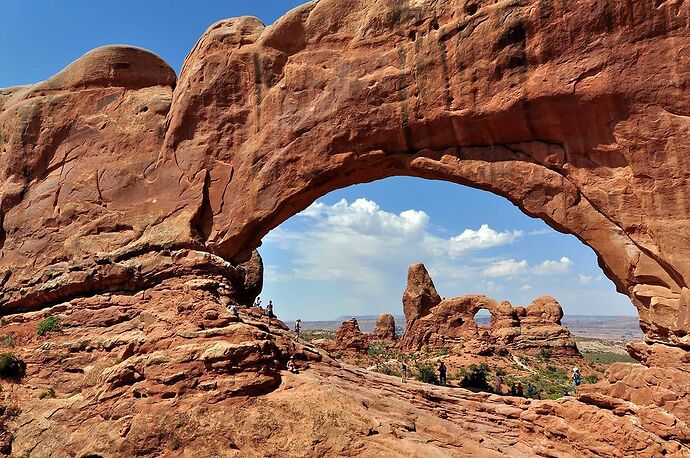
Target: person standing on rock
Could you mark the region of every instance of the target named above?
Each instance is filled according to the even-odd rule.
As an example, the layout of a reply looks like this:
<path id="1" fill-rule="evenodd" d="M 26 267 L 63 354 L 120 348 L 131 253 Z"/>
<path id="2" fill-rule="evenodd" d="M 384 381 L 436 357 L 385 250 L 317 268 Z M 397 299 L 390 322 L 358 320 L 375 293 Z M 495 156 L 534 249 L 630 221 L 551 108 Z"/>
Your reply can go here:
<path id="1" fill-rule="evenodd" d="M 271 320 L 274 316 L 273 311 L 273 305 L 272 300 L 269 300 L 269 302 L 266 307 L 266 310 L 268 318 L 268 324 L 272 323 L 271 322 Z"/>
<path id="2" fill-rule="evenodd" d="M 253 307 L 261 308 L 261 300 L 259 296 L 257 296 L 253 304 Z"/>
<path id="3" fill-rule="evenodd" d="M 581 383 L 582 379 L 580 372 L 578 367 L 574 367 L 573 370 L 573 374 L 571 378 L 575 392 L 578 388 Z"/>
<path id="4" fill-rule="evenodd" d="M 236 304 L 232 304 L 229 310 L 233 318 L 238 319 L 239 319 L 239 315 L 238 308 Z"/>
<path id="5" fill-rule="evenodd" d="M 287 370 L 296 375 L 299 371 L 294 359 L 294 355 L 291 355 L 287 364 Z"/>
<path id="6" fill-rule="evenodd" d="M 495 374 L 494 378 L 495 392 L 497 394 L 502 394 L 502 389 L 503 381 L 502 377 L 498 374 Z"/>
<path id="7" fill-rule="evenodd" d="M 297 319 L 295 322 L 294 331 L 298 339 L 300 338 L 301 328 L 301 319 Z"/>
<path id="8" fill-rule="evenodd" d="M 447 381 L 447 368 L 442 360 L 441 360 L 438 368 L 439 374 L 439 381 L 441 385 L 446 385 Z"/>
<path id="9" fill-rule="evenodd" d="M 402 380 L 403 383 L 406 383 L 408 372 L 408 368 L 405 362 L 403 361 L 401 366 Z"/>

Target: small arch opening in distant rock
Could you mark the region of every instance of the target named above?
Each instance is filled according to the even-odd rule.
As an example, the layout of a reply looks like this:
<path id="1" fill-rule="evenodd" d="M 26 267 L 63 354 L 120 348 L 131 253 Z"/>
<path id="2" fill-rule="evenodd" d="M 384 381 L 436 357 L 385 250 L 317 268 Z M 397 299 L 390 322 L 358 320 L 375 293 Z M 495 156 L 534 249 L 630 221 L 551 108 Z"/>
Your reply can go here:
<path id="1" fill-rule="evenodd" d="M 476 312 L 473 318 L 476 325 L 478 329 L 483 330 L 489 330 L 491 323 L 491 314 L 489 310 L 482 308 Z"/>

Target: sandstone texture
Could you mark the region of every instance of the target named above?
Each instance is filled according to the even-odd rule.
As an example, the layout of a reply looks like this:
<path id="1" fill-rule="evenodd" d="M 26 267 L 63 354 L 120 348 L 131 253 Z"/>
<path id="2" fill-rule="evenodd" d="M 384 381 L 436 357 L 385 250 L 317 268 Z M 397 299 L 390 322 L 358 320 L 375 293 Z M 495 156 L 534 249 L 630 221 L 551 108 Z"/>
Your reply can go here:
<path id="1" fill-rule="evenodd" d="M 414 264 L 408 268 L 408 284 L 403 296 L 403 306 L 406 318 L 406 330 L 401 343 L 402 348 L 411 351 L 418 351 L 424 348 L 435 349 L 446 347 L 461 347 L 464 351 L 485 355 L 517 352 L 534 354 L 546 350 L 557 356 L 581 356 L 568 330 L 561 325 L 563 310 L 555 299 L 545 296 L 536 299 L 526 307 L 513 307 L 508 301 L 498 302 L 484 295 L 468 295 L 450 299 L 440 299 L 432 280 L 423 264 Z M 491 314 L 489 327 L 478 326 L 474 318 L 479 310 L 488 310 Z"/>
<path id="2" fill-rule="evenodd" d="M 0 449 L 15 456 L 57 456 L 212 455 L 220 450 L 227 456 L 400 455 L 416 449 L 420 456 L 493 454 L 571 456 L 688 456 L 687 374 L 683 369 L 690 346 L 690 154 L 690 3 L 686 0 L 644 2 L 519 0 L 465 1 L 318 0 L 295 9 L 267 28 L 252 16 L 222 20 L 211 26 L 190 52 L 179 75 L 153 53 L 129 46 L 110 46 L 91 51 L 45 82 L 0 90 L 0 311 L 3 333 L 17 333 L 12 350 L 28 363 L 22 381 L 3 381 Z M 601 396 L 526 404 L 455 391 L 442 395 L 388 384 L 359 373 L 347 377 L 288 336 L 278 322 L 269 326 L 258 312 L 241 306 L 240 323 L 226 313 L 229 304 L 249 305 L 261 289 L 262 265 L 256 250 L 266 233 L 331 190 L 396 175 L 451 181 L 497 193 L 557 230 L 574 235 L 593 249 L 605 274 L 637 307 L 646 342 L 630 348 L 643 364 L 615 366 L 597 388 Z M 500 312 L 508 307 L 480 297 L 451 305 L 421 283 L 419 291 L 411 291 L 409 320 L 421 321 L 442 304 L 451 311 L 482 301 Z M 552 300 L 541 298 L 516 317 L 546 329 L 555 326 Z M 313 364 L 313 372 L 285 377 L 281 369 L 290 354 Z M 60 318 L 60 331 L 36 337 L 36 327 L 48 311 Z M 515 332 L 512 315 L 499 313 L 501 329 Z M 304 374 L 304 384 L 285 384 Z"/>
<path id="3" fill-rule="evenodd" d="M 379 316 L 376 321 L 375 328 L 371 335 L 371 338 L 377 340 L 391 342 L 395 342 L 397 338 L 395 324 L 395 320 L 392 314 L 385 313 L 380 315 Z"/>
<path id="4" fill-rule="evenodd" d="M 360 329 L 357 319 L 354 317 L 343 322 L 336 332 L 334 338 L 332 348 L 334 350 L 352 350 L 358 352 L 366 352 L 368 347 L 368 338 Z"/>
<path id="5" fill-rule="evenodd" d="M 354 317 L 341 323 L 340 327 L 336 330 L 333 341 L 323 341 L 323 347 L 332 352 L 349 351 L 353 351 L 359 353 L 366 353 L 371 344 L 383 344 L 389 347 L 397 346 L 397 340 L 394 317 L 390 314 L 381 314 L 377 319 L 375 328 L 371 334 L 366 334 L 361 331 L 357 319 Z"/>

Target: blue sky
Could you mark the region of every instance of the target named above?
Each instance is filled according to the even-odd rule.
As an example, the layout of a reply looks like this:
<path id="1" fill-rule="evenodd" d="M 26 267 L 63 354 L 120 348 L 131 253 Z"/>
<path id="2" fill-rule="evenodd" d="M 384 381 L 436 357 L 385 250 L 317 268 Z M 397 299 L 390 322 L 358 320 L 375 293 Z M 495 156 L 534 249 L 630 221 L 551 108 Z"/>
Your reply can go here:
<path id="1" fill-rule="evenodd" d="M 448 297 L 477 292 L 523 305 L 542 293 L 552 295 L 564 306 L 566 314 L 634 315 L 636 311 L 625 296 L 618 294 L 599 269 L 593 252 L 573 237 L 557 233 L 540 221 L 525 216 L 507 200 L 494 195 L 455 184 L 400 177 L 334 191 L 269 234 L 260 250 L 266 266 L 264 299 L 274 299 L 277 313 L 283 318 L 326 319 L 355 314 L 402 313 L 401 296 L 405 285 L 407 265 L 416 261 L 426 263 L 442 296 Z M 157 52 L 179 73 L 183 59 L 206 28 L 219 19 L 252 14 L 269 24 L 302 1 L 259 1 L 125 1 L 111 2 L 11 0 L 4 2 L 0 33 L 0 88 L 44 80 L 86 52 L 98 46 L 120 43 L 139 46 Z"/>

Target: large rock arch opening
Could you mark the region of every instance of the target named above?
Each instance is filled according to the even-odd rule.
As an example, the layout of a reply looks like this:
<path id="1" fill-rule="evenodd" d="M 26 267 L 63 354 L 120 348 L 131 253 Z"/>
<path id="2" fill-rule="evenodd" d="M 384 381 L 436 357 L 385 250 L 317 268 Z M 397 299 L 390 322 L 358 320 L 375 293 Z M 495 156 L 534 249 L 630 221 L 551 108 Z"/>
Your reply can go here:
<path id="1" fill-rule="evenodd" d="M 579 415 L 583 402 L 568 400 L 521 412 L 516 426 L 556 411 L 542 431 L 567 418 L 598 438 L 593 450 L 580 432 L 560 431 L 581 449 L 633 454 L 642 443 L 650 456 L 688 451 L 687 365 L 690 343 L 690 156 L 687 152 L 690 129 L 690 2 L 679 0 L 661 2 L 553 1 L 319 0 L 294 10 L 269 27 L 250 17 L 223 20 L 210 27 L 189 54 L 178 78 L 162 59 L 142 49 L 119 45 L 94 50 L 43 83 L 0 90 L 0 314 L 27 335 L 28 380 L 79 388 L 84 365 L 105 364 L 119 346 L 123 361 L 102 371 L 103 379 L 94 386 L 113 391 L 112 404 L 144 376 L 152 399 L 180 398 L 196 408 L 196 397 L 222 402 L 228 397 L 264 393 L 280 384 L 280 350 L 273 338 L 258 327 L 234 324 L 225 307 L 230 300 L 248 303 L 261 286 L 261 261 L 253 254 L 267 232 L 330 190 L 396 175 L 451 181 L 496 193 L 559 231 L 573 234 L 594 250 L 605 273 L 636 304 L 647 343 L 629 347 L 642 365 L 615 365 L 606 382 L 578 395 L 594 417 Z M 99 415 L 85 407 L 40 413 L 40 420 L 24 419 L 13 426 L 43 425 L 46 419 L 86 431 L 67 449 L 82 454 L 82 437 L 105 437 L 122 427 L 103 421 L 98 432 L 85 419 Z M 46 309 L 64 312 L 69 346 L 45 346 L 30 328 Z M 39 433 L 19 432 L 15 446 L 51 454 Z M 112 446 L 130 456 L 155 433 L 134 428 L 135 438 Z M 243 414 L 228 403 L 206 432 L 213 438 L 230 412 Z M 206 331 L 228 325 L 241 344 Z M 250 382 L 242 384 L 227 368 L 239 365 Z M 598 427 L 615 423 L 622 439 Z M 179 366 L 187 367 L 189 384 L 179 378 Z M 27 383 L 23 399 L 37 399 Z M 107 330 L 113 339 L 91 339 Z M 130 400 L 144 399 L 136 386 Z M 152 444 L 149 454 L 166 449 Z"/>
<path id="2" fill-rule="evenodd" d="M 188 56 L 177 83 L 166 63 L 142 50 L 125 47 L 104 48 L 91 52 L 46 82 L 2 92 L 2 220 L 3 306 L 7 311 L 25 309 L 95 290 L 131 286 L 139 275 L 117 265 L 124 260 L 182 247 L 205 251 L 236 264 L 247 261 L 264 234 L 326 192 L 345 186 L 397 175 L 452 181 L 490 191 L 508 198 L 529 215 L 539 217 L 558 230 L 575 235 L 597 253 L 602 270 L 637 307 L 647 340 L 687 346 L 690 326 L 688 181 L 687 146 L 690 67 L 687 47 L 677 45 L 688 36 L 688 5 L 684 1 L 659 5 L 600 2 L 557 5 L 547 2 L 413 2 L 342 2 L 323 0 L 298 7 L 269 28 L 249 17 L 220 21 L 209 28 Z"/>
<path id="3" fill-rule="evenodd" d="M 242 261 L 269 230 L 332 189 L 396 175 L 452 181 L 490 191 L 508 198 L 530 216 L 540 217 L 557 230 L 573 234 L 596 251 L 605 274 L 636 304 L 647 339 L 686 345 L 688 264 L 684 255 L 687 200 L 683 193 L 663 193 L 662 188 L 679 186 L 687 176 L 682 136 L 687 130 L 687 57 L 675 47 L 676 39 L 687 34 L 687 5 L 677 5 L 677 18 L 645 6 L 598 3 L 608 20 L 601 23 L 597 14 L 577 25 L 553 5 L 544 10 L 544 4 L 482 3 L 469 10 L 464 2 L 418 3 L 402 6 L 396 2 L 357 3 L 344 8 L 336 2 L 322 1 L 300 7 L 267 29 L 251 17 L 219 22 L 201 39 L 186 62 L 174 98 L 164 150 L 189 161 L 186 176 L 197 172 L 198 164 L 211 165 L 208 191 L 213 219 L 205 243 L 221 256 Z M 678 75 L 675 82 L 650 81 L 640 75 L 668 72 Z M 629 39 L 652 35 L 667 37 L 654 41 Z M 627 56 L 637 53 L 645 58 L 632 63 Z M 191 125 L 206 134 L 189 136 Z M 222 179 L 223 170 L 232 170 L 232 180 Z M 233 205 L 223 205 L 223 198 L 234 198 Z M 591 37 L 597 36 L 597 46 L 590 47 Z M 632 17 L 650 17 L 643 24 Z"/>

